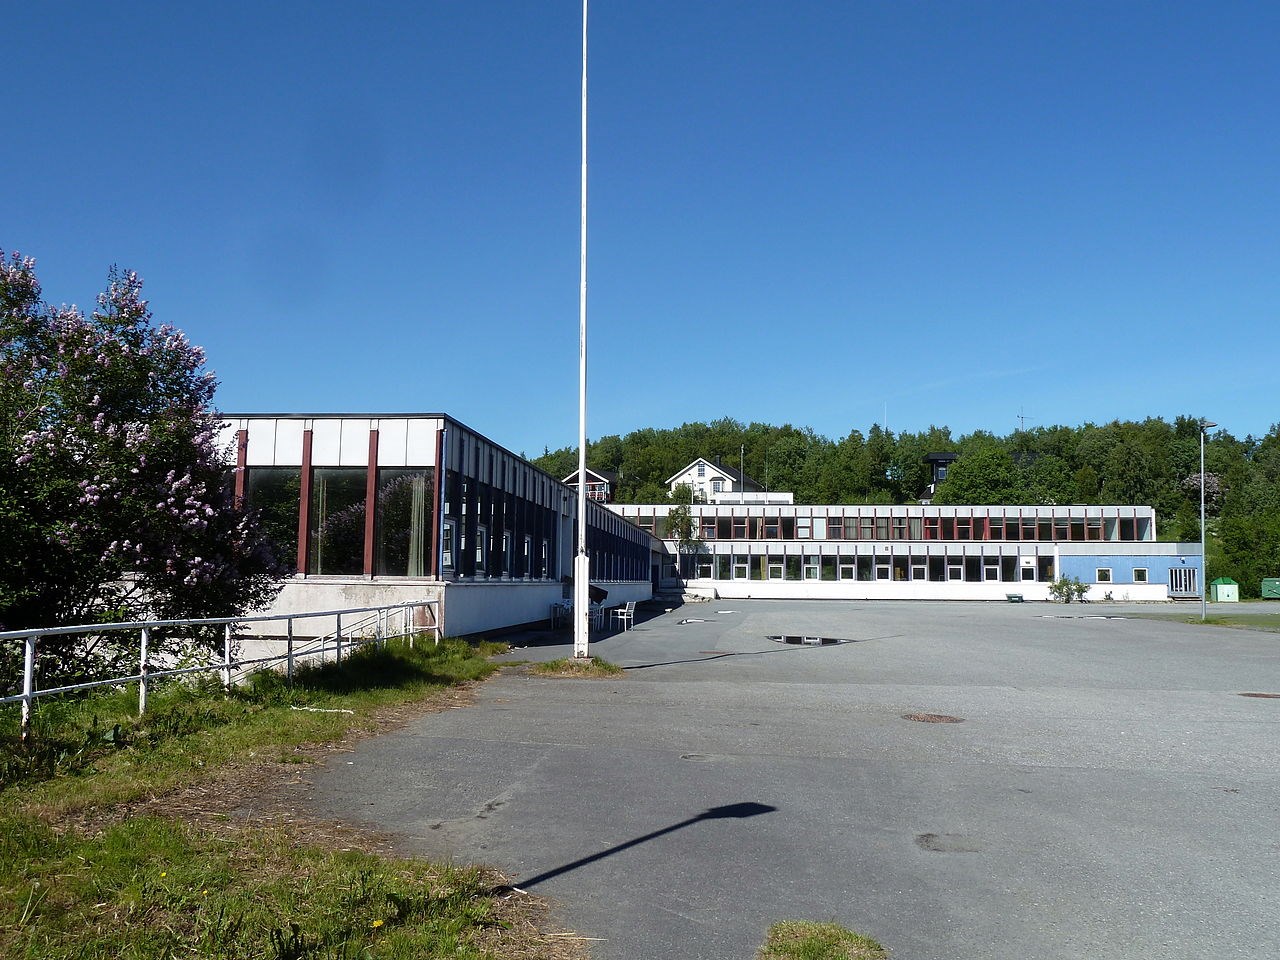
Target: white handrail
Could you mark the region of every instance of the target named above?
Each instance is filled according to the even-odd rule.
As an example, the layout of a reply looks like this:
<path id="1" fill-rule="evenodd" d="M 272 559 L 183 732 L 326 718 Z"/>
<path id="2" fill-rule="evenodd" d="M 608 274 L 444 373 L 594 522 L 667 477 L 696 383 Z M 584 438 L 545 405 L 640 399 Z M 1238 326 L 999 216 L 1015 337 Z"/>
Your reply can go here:
<path id="1" fill-rule="evenodd" d="M 322 662 L 327 649 L 335 649 L 337 663 L 342 661 L 344 638 L 349 656 L 351 649 L 366 642 L 385 643 L 389 635 L 392 611 L 401 610 L 402 632 L 395 634 L 413 639 L 410 610 L 426 608 L 433 610 L 430 628 L 438 645 L 440 641 L 438 600 L 423 600 L 394 604 L 283 614 L 173 620 L 157 620 L 102 624 L 87 624 L 0 632 L 0 641 L 21 639 L 24 649 L 22 693 L 0 697 L 0 705 L 20 702 L 22 706 L 21 731 L 24 742 L 29 738 L 33 703 L 40 697 L 106 686 L 119 686 L 136 682 L 139 686 L 139 715 L 146 713 L 149 685 L 151 679 L 215 670 L 221 671 L 224 688 L 230 689 L 234 681 L 233 670 L 243 675 L 242 667 L 285 662 L 288 682 L 292 683 L 296 658 L 319 655 Z M 115 632 L 139 631 L 138 673 L 44 689 L 37 688 L 35 672 L 37 645 L 41 637 Z M 224 626 L 222 655 L 215 662 L 199 666 L 154 670 L 149 662 L 152 631 L 158 627 L 217 626 Z M 246 659 L 232 657 L 238 624 L 286 621 L 286 637 L 257 637 L 262 642 L 285 641 L 286 653 Z M 300 649 L 295 649 L 294 620 L 325 618 L 335 618 L 335 631 L 315 638 Z M 374 624 L 373 641 L 361 640 L 357 631 Z M 368 614 L 360 620 L 343 622 L 343 615 Z"/>

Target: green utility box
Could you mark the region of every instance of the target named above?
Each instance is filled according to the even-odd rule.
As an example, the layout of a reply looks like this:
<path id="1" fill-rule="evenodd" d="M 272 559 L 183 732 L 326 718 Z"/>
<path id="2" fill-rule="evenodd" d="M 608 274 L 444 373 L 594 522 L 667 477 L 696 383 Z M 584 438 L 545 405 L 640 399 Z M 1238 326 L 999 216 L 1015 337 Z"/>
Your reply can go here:
<path id="1" fill-rule="evenodd" d="M 1280 578 L 1263 578 L 1261 588 L 1261 596 L 1265 599 L 1280 599 Z"/>
<path id="2" fill-rule="evenodd" d="M 1230 578 L 1219 578 L 1212 581 L 1210 589 L 1210 599 L 1215 602 L 1239 602 L 1239 596 L 1238 583 Z"/>

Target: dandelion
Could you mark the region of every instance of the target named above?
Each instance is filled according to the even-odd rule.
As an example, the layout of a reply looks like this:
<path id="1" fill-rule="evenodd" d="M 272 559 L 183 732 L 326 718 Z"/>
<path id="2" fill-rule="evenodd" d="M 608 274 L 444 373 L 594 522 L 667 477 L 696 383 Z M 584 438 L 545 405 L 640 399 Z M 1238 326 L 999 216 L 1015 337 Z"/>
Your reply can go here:
<path id="1" fill-rule="evenodd" d="M 382 919 L 377 919 L 372 922 L 371 927 L 376 929 L 384 925 L 385 921 Z"/>

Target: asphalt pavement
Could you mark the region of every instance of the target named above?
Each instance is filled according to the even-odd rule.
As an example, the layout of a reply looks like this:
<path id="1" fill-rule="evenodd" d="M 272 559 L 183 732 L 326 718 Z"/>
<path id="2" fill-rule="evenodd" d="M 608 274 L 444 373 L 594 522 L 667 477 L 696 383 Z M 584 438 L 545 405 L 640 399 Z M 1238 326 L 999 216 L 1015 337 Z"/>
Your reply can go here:
<path id="1" fill-rule="evenodd" d="M 714 601 L 651 613 L 632 630 L 592 643 L 592 653 L 627 668 L 618 680 L 546 679 L 509 671 L 481 685 L 475 705 L 424 717 L 400 731 L 366 741 L 318 772 L 312 798 L 316 811 L 394 834 L 408 853 L 493 865 L 520 887 L 553 899 L 560 922 L 590 938 L 596 960 L 751 960 L 770 922 L 788 918 L 832 920 L 880 940 L 897 960 L 1251 958 L 1280 956 L 1280 698 L 1240 696 L 1244 693 L 1280 694 L 1280 635 L 1131 618 L 1137 606 L 813 601 Z M 567 633 L 554 642 L 513 650 L 508 660 L 548 660 L 571 651 Z M 821 637 L 841 644 L 785 643 L 769 636 Z"/>

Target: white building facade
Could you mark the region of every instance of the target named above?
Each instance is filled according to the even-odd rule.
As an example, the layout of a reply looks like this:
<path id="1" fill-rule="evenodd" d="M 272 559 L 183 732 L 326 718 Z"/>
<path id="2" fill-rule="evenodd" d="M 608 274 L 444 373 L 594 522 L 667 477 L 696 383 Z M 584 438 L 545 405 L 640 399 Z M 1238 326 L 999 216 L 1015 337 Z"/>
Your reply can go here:
<path id="1" fill-rule="evenodd" d="M 613 505 L 611 509 L 667 543 L 664 584 L 722 598 L 940 599 L 1003 600 L 1012 594 L 1031 600 L 1050 600 L 1049 585 L 1058 576 L 1074 577 L 1088 585 L 1087 599 L 1149 601 L 1196 597 L 1201 576 L 1199 544 L 1157 542 L 1155 510 L 1144 506 L 1085 506 L 783 505 L 722 503 L 692 505 L 698 548 L 680 555 L 666 527 L 671 505 Z"/>

